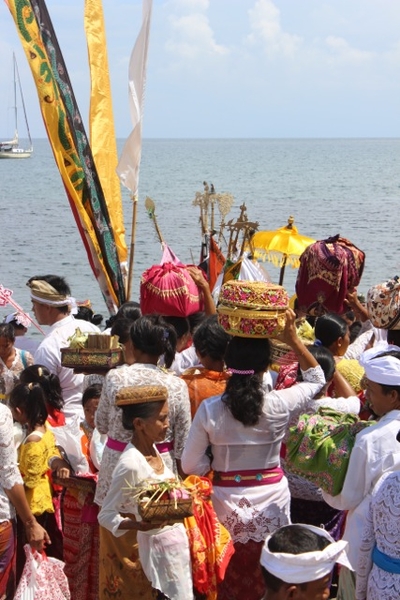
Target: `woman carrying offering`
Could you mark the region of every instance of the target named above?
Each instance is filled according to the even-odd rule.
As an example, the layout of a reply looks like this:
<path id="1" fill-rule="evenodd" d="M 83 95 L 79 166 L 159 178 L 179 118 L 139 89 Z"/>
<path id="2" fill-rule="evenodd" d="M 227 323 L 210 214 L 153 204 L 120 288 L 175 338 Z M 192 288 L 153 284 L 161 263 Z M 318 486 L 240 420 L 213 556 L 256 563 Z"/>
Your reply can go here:
<path id="1" fill-rule="evenodd" d="M 112 535 L 108 540 L 107 553 L 103 555 L 100 565 L 100 600 L 112 597 L 147 599 L 165 598 L 189 600 L 193 598 L 188 541 L 183 524 L 179 523 L 169 526 L 162 522 L 144 522 L 139 514 L 137 490 L 150 481 L 155 482 L 174 479 L 174 474 L 165 464 L 155 445 L 164 440 L 169 427 L 168 406 L 168 389 L 159 385 L 142 385 L 120 389 L 116 396 L 116 405 L 122 409 L 122 422 L 127 431 L 131 431 L 131 441 L 121 455 L 113 473 L 110 487 L 104 500 L 98 517 L 100 525 L 110 531 Z"/>
<path id="2" fill-rule="evenodd" d="M 266 536 L 289 522 L 290 498 L 287 480 L 280 466 L 280 448 L 292 411 L 300 409 L 306 411 L 308 404 L 323 386 L 325 381 L 321 367 L 296 335 L 295 312 L 287 310 L 285 328 L 279 339 L 290 346 L 298 358 L 304 382 L 286 390 L 268 392 L 263 383 L 263 375 L 270 363 L 271 349 L 269 339 L 233 337 L 228 346 L 225 361 L 231 373 L 224 394 L 203 401 L 199 407 L 192 425 L 182 458 L 182 466 L 185 472 L 204 475 L 213 469 L 213 502 L 218 518 L 231 534 L 235 547 L 235 552 L 228 567 L 225 578 L 218 590 L 218 600 L 235 599 L 258 600 L 266 592 L 259 564 L 262 546 Z"/>
<path id="3" fill-rule="evenodd" d="M 102 458 L 95 498 L 95 502 L 101 506 L 103 500 L 108 490 L 114 468 L 122 452 L 130 440 L 130 433 L 123 426 L 121 409 L 115 405 L 116 394 L 121 388 L 143 384 L 152 384 L 163 385 L 168 389 L 169 403 L 169 427 L 165 442 L 159 445 L 159 450 L 172 470 L 176 471 L 180 464 L 180 459 L 191 422 L 189 394 L 185 383 L 173 375 L 167 373 L 157 366 L 160 357 L 164 355 L 166 368 L 170 366 L 175 355 L 176 335 L 173 327 L 166 323 L 164 319 L 157 315 L 142 316 L 134 322 L 130 332 L 135 363 L 130 365 L 126 364 L 107 373 L 95 419 L 96 427 L 101 434 L 107 434 L 108 438 Z"/>

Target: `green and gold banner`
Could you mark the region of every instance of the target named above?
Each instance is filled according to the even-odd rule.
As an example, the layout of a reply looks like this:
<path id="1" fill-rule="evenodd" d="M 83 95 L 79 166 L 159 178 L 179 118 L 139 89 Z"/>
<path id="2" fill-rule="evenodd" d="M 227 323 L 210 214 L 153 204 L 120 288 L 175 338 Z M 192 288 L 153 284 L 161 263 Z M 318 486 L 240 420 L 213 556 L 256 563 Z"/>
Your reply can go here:
<path id="1" fill-rule="evenodd" d="M 77 225 L 87 252 L 91 267 L 98 282 L 109 310 L 112 314 L 125 300 L 125 288 L 116 243 L 106 200 L 99 178 L 68 74 L 44 0 L 5 0 L 13 17 L 36 84 L 42 115 L 52 149 Z"/>

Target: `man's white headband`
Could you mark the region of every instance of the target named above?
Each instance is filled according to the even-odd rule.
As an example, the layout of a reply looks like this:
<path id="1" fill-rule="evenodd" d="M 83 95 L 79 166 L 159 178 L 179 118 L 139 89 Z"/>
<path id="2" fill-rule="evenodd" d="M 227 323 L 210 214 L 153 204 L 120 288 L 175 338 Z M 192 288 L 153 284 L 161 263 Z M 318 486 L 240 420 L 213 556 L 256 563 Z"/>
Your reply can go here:
<path id="1" fill-rule="evenodd" d="M 371 349 L 363 353 L 359 360 L 360 364 L 364 368 L 367 379 L 373 382 L 385 385 L 400 386 L 400 360 L 392 356 L 379 356 L 384 352 L 389 351 L 387 350 L 400 352 L 400 348 L 394 345 L 390 345 L 388 349 L 384 350 L 378 346 Z"/>
<path id="2" fill-rule="evenodd" d="M 273 552 L 269 550 L 268 545 L 271 535 L 266 538 L 262 551 L 260 561 L 261 565 L 271 574 L 285 582 L 291 584 L 299 584 L 311 582 L 322 578 L 331 573 L 335 564 L 338 563 L 352 570 L 345 550 L 348 544 L 345 540 L 335 542 L 328 532 L 320 528 L 304 524 L 299 524 L 299 526 L 310 530 L 319 535 L 328 539 L 331 543 L 324 549 L 320 551 L 308 552 L 297 554 Z"/>
<path id="3" fill-rule="evenodd" d="M 43 304 L 57 307 L 71 305 L 73 301 L 71 297 L 60 293 L 45 280 L 30 280 L 27 284 L 30 288 L 31 299 L 41 304 Z"/>

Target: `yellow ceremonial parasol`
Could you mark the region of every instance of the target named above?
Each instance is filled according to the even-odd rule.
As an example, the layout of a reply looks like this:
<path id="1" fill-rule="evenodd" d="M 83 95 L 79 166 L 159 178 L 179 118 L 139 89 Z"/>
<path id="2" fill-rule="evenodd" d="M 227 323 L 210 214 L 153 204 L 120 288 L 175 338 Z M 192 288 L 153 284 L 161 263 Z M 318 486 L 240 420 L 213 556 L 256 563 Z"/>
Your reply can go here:
<path id="1" fill-rule="evenodd" d="M 283 281 L 285 268 L 287 264 L 297 268 L 299 267 L 299 257 L 307 247 L 316 241 L 313 239 L 300 234 L 294 224 L 294 217 L 290 216 L 288 220 L 288 225 L 273 231 L 259 231 L 254 234 L 251 239 L 251 247 L 256 258 L 264 258 L 276 265 L 281 267 L 279 285 L 282 285 Z"/>

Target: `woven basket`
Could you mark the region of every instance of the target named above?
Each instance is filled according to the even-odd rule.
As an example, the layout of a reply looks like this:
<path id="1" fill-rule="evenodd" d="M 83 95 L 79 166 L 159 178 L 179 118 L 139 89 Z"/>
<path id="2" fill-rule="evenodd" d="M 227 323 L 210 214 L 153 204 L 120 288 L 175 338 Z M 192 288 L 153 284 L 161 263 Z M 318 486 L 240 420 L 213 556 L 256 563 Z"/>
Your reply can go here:
<path id="1" fill-rule="evenodd" d="M 61 348 L 61 362 L 62 366 L 70 368 L 87 369 L 103 370 L 106 371 L 121 364 L 122 354 L 121 348 L 102 350 L 97 349 L 77 348 L 75 349 L 69 348 Z"/>
<path id="2" fill-rule="evenodd" d="M 226 332 L 232 335 L 240 337 L 265 338 L 275 337 L 281 333 L 285 327 L 286 319 L 285 310 L 276 310 L 272 311 L 243 309 L 239 308 L 225 306 L 220 304 L 217 309 L 219 323 Z"/>
<path id="3" fill-rule="evenodd" d="M 193 502 L 191 498 L 186 499 L 167 500 L 165 501 L 160 500 L 156 501 L 141 501 L 138 505 L 138 511 L 143 520 L 151 522 L 153 521 L 174 520 L 182 520 L 187 517 L 193 515 Z"/>
<path id="4" fill-rule="evenodd" d="M 74 476 L 73 475 L 67 478 L 58 478 L 55 472 L 52 475 L 52 482 L 57 485 L 64 487 L 81 491 L 88 493 L 89 492 L 95 492 L 96 487 L 96 483 L 94 479 L 84 477 Z"/>

